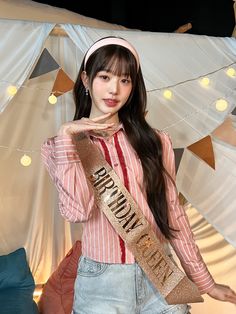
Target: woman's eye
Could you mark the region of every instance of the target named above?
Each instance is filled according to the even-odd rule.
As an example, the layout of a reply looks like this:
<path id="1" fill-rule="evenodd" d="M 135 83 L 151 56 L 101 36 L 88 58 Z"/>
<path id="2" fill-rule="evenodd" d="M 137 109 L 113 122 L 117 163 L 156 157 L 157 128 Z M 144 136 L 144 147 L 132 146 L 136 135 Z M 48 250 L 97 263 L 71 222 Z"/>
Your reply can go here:
<path id="1" fill-rule="evenodd" d="M 130 82 L 130 80 L 128 79 L 122 79 L 122 83 L 127 84 L 131 83 Z"/>
<path id="2" fill-rule="evenodd" d="M 107 80 L 108 78 L 108 76 L 106 75 L 101 75 L 100 78 L 104 80 Z"/>

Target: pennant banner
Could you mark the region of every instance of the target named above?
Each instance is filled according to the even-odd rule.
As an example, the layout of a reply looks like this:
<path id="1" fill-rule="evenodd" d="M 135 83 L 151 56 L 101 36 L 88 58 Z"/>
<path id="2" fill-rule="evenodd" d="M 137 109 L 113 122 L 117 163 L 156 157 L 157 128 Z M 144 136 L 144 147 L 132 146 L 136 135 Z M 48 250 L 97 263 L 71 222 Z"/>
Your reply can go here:
<path id="1" fill-rule="evenodd" d="M 184 206 L 184 205 L 188 203 L 188 201 L 180 191 L 178 197 L 179 197 L 179 201 L 180 205 Z"/>
<path id="2" fill-rule="evenodd" d="M 227 117 L 223 123 L 212 132 L 212 135 L 224 142 L 234 146 L 236 146 L 236 129 L 233 124 L 234 123 L 236 122 L 236 121 L 233 121 L 233 116 L 231 117 Z"/>
<path id="3" fill-rule="evenodd" d="M 179 165 L 181 161 L 184 150 L 184 148 L 174 148 L 175 161 L 175 165 L 176 173 L 177 173 L 179 166 Z"/>
<path id="4" fill-rule="evenodd" d="M 207 163 L 208 165 L 214 169 L 215 169 L 215 161 L 212 143 L 211 137 L 209 136 L 207 136 L 197 142 L 187 147 L 187 148 L 201 159 Z"/>
<path id="5" fill-rule="evenodd" d="M 56 97 L 60 96 L 65 93 L 73 89 L 74 85 L 74 83 L 65 72 L 61 69 L 58 72 L 52 91 L 52 92 Z"/>
<path id="6" fill-rule="evenodd" d="M 233 111 L 231 113 L 234 115 L 236 115 L 236 106 Z"/>
<path id="7" fill-rule="evenodd" d="M 60 67 L 58 64 L 50 54 L 46 48 L 45 48 L 42 53 L 31 75 L 29 78 L 30 79 L 37 77 L 55 70 L 59 68 Z"/>

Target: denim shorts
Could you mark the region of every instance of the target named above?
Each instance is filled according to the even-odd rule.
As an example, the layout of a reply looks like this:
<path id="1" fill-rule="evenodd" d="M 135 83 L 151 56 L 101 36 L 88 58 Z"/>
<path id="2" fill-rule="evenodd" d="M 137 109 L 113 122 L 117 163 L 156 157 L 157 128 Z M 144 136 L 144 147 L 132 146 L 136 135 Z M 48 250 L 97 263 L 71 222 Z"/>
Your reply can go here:
<path id="1" fill-rule="evenodd" d="M 110 264 L 97 262 L 83 256 L 81 256 L 79 262 L 77 276 L 75 283 L 74 298 L 72 314 L 189 314 L 190 306 L 186 304 L 169 305 L 152 284 L 137 263 L 131 264 Z"/>

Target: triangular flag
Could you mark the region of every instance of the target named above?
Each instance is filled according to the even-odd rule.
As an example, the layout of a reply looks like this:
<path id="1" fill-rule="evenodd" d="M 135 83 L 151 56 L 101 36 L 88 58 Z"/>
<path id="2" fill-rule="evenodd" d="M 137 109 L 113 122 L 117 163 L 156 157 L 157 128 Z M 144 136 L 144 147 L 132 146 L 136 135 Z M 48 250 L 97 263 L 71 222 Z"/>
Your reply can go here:
<path id="1" fill-rule="evenodd" d="M 236 115 L 236 106 L 232 112 L 231 111 L 232 115 Z"/>
<path id="2" fill-rule="evenodd" d="M 207 136 L 197 142 L 187 147 L 190 151 L 191 151 L 201 159 L 205 161 L 208 165 L 214 169 L 215 169 L 215 161 L 212 143 L 211 137 L 209 136 Z"/>
<path id="3" fill-rule="evenodd" d="M 212 132 L 212 135 L 221 140 L 231 145 L 236 146 L 236 130 L 233 125 L 232 122 L 233 122 L 231 117 L 227 117 L 223 123 Z"/>
<path id="4" fill-rule="evenodd" d="M 54 85 L 52 89 L 52 93 L 57 97 L 60 96 L 65 93 L 73 89 L 74 85 L 74 83 L 65 72 L 61 69 L 58 72 L 56 79 L 54 83 Z"/>
<path id="5" fill-rule="evenodd" d="M 58 64 L 50 54 L 46 48 L 45 48 L 42 53 L 34 69 L 29 78 L 30 79 L 34 78 L 55 70 L 59 68 L 60 67 Z"/>
<path id="6" fill-rule="evenodd" d="M 184 148 L 174 148 L 175 161 L 175 165 L 176 173 L 177 173 L 179 167 L 180 161 L 181 161 L 184 150 Z"/>
<path id="7" fill-rule="evenodd" d="M 180 205 L 184 206 L 184 205 L 188 203 L 188 201 L 180 191 L 178 197 L 179 197 L 179 201 Z"/>

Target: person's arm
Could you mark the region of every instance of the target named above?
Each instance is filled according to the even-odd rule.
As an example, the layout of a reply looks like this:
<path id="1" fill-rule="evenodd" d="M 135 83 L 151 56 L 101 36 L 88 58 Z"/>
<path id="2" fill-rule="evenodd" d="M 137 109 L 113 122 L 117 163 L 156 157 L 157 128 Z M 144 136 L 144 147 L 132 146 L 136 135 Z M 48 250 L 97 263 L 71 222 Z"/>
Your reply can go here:
<path id="1" fill-rule="evenodd" d="M 51 138 L 44 142 L 41 148 L 41 153 L 42 159 L 58 191 L 59 199 L 59 209 L 63 217 L 70 222 L 80 222 L 87 221 L 90 217 L 93 209 L 96 205 L 94 201 L 94 194 L 92 186 L 88 182 L 81 162 L 79 156 L 79 150 L 74 143 L 74 139 L 77 134 L 88 131 L 99 131 L 110 130 L 114 127 L 114 123 L 106 123 L 106 121 L 112 115 L 109 113 L 92 119 L 86 118 L 65 123 L 60 127 L 57 136 Z"/>
<path id="2" fill-rule="evenodd" d="M 64 135 L 62 136 L 58 136 L 51 138 L 44 142 L 41 148 L 41 152 L 42 160 L 48 171 L 57 189 L 59 198 L 59 209 L 63 217 L 67 220 L 73 222 L 80 222 L 88 220 L 94 205 L 94 197 L 92 189 L 87 183 L 83 168 L 75 145 L 73 141 L 73 137 L 68 135 Z"/>
<path id="3" fill-rule="evenodd" d="M 201 255 L 198 247 L 195 242 L 194 236 L 190 226 L 188 218 L 183 207 L 180 205 L 177 193 L 174 187 L 171 183 L 167 183 L 167 195 L 170 205 L 169 223 L 171 227 L 180 231 L 175 233 L 176 237 L 171 240 L 170 242 L 174 249 L 180 261 L 183 268 L 188 276 L 198 287 L 201 294 L 207 293 L 211 297 L 221 301 L 228 301 L 236 304 L 236 293 L 228 286 L 216 283 L 210 273 Z M 175 163 L 174 152 L 172 147 L 172 143 L 168 134 L 162 132 L 163 154 L 163 158 L 164 166 L 175 182 Z"/>

